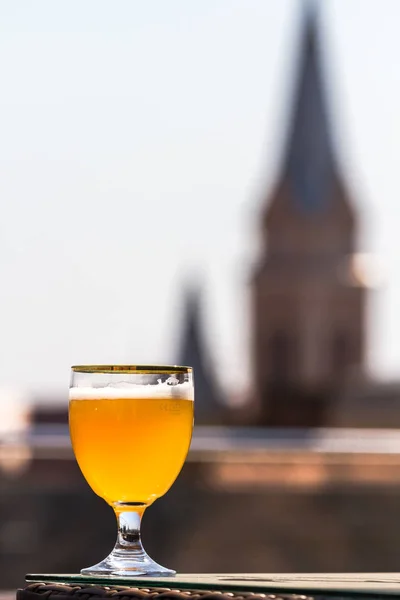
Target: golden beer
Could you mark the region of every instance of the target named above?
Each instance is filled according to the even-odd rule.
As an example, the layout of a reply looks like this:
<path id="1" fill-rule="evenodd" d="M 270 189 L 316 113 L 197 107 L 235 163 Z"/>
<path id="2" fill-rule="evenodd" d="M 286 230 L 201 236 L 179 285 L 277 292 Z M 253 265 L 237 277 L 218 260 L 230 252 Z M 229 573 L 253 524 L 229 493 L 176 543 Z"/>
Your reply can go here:
<path id="1" fill-rule="evenodd" d="M 71 441 L 77 461 L 83 474 L 93 491 L 112 506 L 117 520 L 118 532 L 114 548 L 108 556 L 95 565 L 81 569 L 82 575 L 127 577 L 136 576 L 172 577 L 176 572 L 159 564 L 149 557 L 142 545 L 140 531 L 142 517 L 146 508 L 169 490 L 181 470 L 189 449 L 194 419 L 194 392 L 193 371 L 191 367 L 172 365 L 81 365 L 72 367 L 69 394 L 69 420 Z"/>
<path id="2" fill-rule="evenodd" d="M 69 413 L 71 439 L 75 455 L 82 473 L 93 490 L 110 504 L 136 502 L 148 505 L 168 491 L 181 470 L 189 449 L 193 425 L 194 403 L 192 399 L 164 397 L 125 397 L 105 397 L 106 390 L 102 389 L 100 397 L 79 398 L 79 390 L 75 390 L 74 398 L 70 400 Z"/>

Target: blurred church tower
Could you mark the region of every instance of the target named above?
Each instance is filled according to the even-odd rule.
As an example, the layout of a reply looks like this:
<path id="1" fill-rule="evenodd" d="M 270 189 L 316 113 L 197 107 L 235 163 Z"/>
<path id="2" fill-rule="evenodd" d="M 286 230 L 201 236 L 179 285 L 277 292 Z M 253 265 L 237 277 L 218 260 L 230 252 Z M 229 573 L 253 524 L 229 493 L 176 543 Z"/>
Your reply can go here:
<path id="1" fill-rule="evenodd" d="M 227 410 L 224 405 L 220 388 L 214 374 L 209 353 L 203 335 L 204 328 L 202 318 L 202 296 L 198 287 L 192 287 L 187 289 L 184 297 L 183 328 L 178 364 L 193 367 L 195 386 L 195 421 L 197 425 L 214 425 L 221 424 L 226 418 Z"/>
<path id="2" fill-rule="evenodd" d="M 274 426 L 317 426 L 325 424 L 325 415 L 330 400 L 348 373 L 362 370 L 364 358 L 364 325 L 365 289 L 351 276 L 351 266 L 355 249 L 357 215 L 350 201 L 335 159 L 322 77 L 315 11 L 308 10 L 303 20 L 297 81 L 282 166 L 275 188 L 262 213 L 263 250 L 252 280 L 253 316 L 253 354 L 255 394 L 260 407 L 258 424 Z"/>

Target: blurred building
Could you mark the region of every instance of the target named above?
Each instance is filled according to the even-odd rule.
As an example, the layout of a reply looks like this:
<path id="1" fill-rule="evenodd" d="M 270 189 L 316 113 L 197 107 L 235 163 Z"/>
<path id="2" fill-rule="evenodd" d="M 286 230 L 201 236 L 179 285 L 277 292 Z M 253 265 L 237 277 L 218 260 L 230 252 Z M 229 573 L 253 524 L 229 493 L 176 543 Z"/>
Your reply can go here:
<path id="1" fill-rule="evenodd" d="M 276 183 L 266 195 L 261 211 L 262 251 L 251 279 L 252 304 L 251 349 L 254 388 L 248 391 L 248 401 L 236 406 L 224 397 L 212 368 L 210 350 L 205 341 L 200 289 L 196 287 L 186 291 L 182 336 L 178 363 L 194 366 L 196 385 L 196 422 L 200 425 L 232 424 L 277 427 L 400 427 L 400 384 L 384 384 L 373 381 L 365 374 L 366 312 L 367 293 L 371 283 L 371 257 L 357 253 L 359 215 L 348 193 L 335 151 L 320 48 L 318 14 L 315 7 L 308 5 L 300 24 L 296 77 L 281 165 Z"/>
<path id="2" fill-rule="evenodd" d="M 277 183 L 262 212 L 263 251 L 252 281 L 253 309 L 253 353 L 255 392 L 260 408 L 258 424 L 276 426 L 317 426 L 325 423 L 329 405 L 350 373 L 359 372 L 363 369 L 365 340 L 365 286 L 356 276 L 353 268 L 358 217 L 350 199 L 336 160 L 326 100 L 315 13 L 307 11 L 302 28 L 297 82 L 282 165 Z"/>

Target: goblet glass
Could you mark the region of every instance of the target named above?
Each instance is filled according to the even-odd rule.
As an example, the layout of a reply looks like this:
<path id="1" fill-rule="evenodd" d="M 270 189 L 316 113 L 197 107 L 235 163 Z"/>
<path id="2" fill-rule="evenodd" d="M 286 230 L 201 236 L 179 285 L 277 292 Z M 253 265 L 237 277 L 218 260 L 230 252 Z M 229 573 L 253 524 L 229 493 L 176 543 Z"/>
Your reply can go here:
<path id="1" fill-rule="evenodd" d="M 107 558 L 95 565 L 81 570 L 81 574 L 105 576 L 168 576 L 176 573 L 158 564 L 147 555 L 141 543 L 140 524 L 145 509 L 168 491 L 181 470 L 189 449 L 193 427 L 194 409 L 194 390 L 192 368 L 179 366 L 110 365 L 106 366 L 73 366 L 69 396 L 69 419 L 71 440 L 77 462 L 89 486 L 114 509 L 118 525 L 118 534 L 115 546 Z"/>

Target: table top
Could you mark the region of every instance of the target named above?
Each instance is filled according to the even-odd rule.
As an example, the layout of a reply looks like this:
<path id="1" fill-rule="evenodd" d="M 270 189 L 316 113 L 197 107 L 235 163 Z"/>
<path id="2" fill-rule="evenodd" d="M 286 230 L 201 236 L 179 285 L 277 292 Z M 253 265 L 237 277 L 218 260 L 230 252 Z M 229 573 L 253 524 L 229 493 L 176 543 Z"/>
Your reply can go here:
<path id="1" fill-rule="evenodd" d="M 276 591 L 300 594 L 308 594 L 330 596 L 371 596 L 375 597 L 383 595 L 400 596 L 400 573 L 298 573 L 294 574 L 290 573 L 270 574 L 262 573 L 234 574 L 230 573 L 222 574 L 178 574 L 174 577 L 163 578 L 141 577 L 136 578 L 104 577 L 91 577 L 78 574 L 26 574 L 26 582 L 45 582 L 72 584 L 83 584 L 104 586 L 155 587 L 166 587 L 174 589 L 187 590 L 191 589 L 219 591 L 250 591 L 258 593 L 272 593 Z"/>

